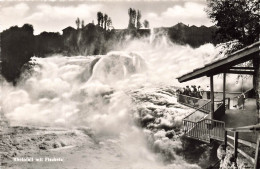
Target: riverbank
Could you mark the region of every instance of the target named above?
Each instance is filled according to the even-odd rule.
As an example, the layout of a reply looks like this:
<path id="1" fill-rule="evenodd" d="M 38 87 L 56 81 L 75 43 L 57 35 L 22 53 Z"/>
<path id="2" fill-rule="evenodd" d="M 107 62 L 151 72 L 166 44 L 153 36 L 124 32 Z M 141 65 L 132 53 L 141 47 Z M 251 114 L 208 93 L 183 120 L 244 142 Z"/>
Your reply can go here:
<path id="1" fill-rule="evenodd" d="M 107 169 L 116 168 L 124 168 L 128 166 L 131 168 L 147 168 L 151 167 L 160 169 L 163 168 L 204 168 L 214 161 L 215 146 L 210 146 L 188 139 L 182 138 L 182 118 L 193 110 L 181 105 L 176 102 L 175 94 L 175 90 L 173 86 L 164 86 L 160 88 L 145 88 L 126 92 L 132 99 L 132 113 L 130 116 L 133 120 L 135 125 L 132 128 L 130 132 L 122 132 L 118 135 L 101 135 L 94 130 L 88 127 L 75 127 L 71 128 L 57 127 L 21 126 L 12 126 L 6 130 L 6 134 L 2 134 L 2 140 L 1 144 L 3 161 L 1 165 L 7 168 L 61 168 L 85 168 L 94 169 L 103 168 Z"/>

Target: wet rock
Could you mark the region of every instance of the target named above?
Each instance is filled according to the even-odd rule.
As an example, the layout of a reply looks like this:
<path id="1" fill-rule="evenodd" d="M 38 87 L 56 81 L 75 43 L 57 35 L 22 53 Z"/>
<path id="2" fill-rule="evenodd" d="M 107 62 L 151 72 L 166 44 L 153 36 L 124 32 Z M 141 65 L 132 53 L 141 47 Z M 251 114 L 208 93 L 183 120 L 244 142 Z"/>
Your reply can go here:
<path id="1" fill-rule="evenodd" d="M 156 108 L 154 107 L 148 107 L 146 108 L 152 111 L 152 112 L 156 110 Z"/>
<path id="2" fill-rule="evenodd" d="M 39 144 L 39 149 L 43 150 L 47 150 L 48 148 L 48 144 L 45 142 L 41 142 L 43 143 Z"/>
<path id="3" fill-rule="evenodd" d="M 54 144 L 53 142 L 53 148 L 59 148 L 61 146 L 59 144 L 55 142 Z"/>
<path id="4" fill-rule="evenodd" d="M 245 158 L 238 156 L 237 160 L 234 156 L 234 149 L 232 147 L 228 146 L 226 148 L 222 145 L 220 145 L 217 151 L 217 155 L 220 160 L 221 160 L 220 165 L 220 169 L 241 169 L 252 168 L 254 167 L 250 165 Z"/>
<path id="5" fill-rule="evenodd" d="M 165 130 L 161 130 L 157 131 L 154 135 L 154 138 L 157 139 L 161 139 L 165 137 L 166 135 L 166 134 Z"/>
<path id="6" fill-rule="evenodd" d="M 15 138 L 12 143 L 13 146 L 15 146 L 19 145 L 19 143 Z"/>
<path id="7" fill-rule="evenodd" d="M 239 168 L 244 169 L 249 169 L 253 167 L 249 164 L 250 163 L 245 162 L 244 163 L 238 164 L 238 168 L 241 169 Z"/>
<path id="8" fill-rule="evenodd" d="M 153 115 L 148 114 L 144 116 L 141 120 L 141 122 L 142 126 L 146 126 L 147 123 L 152 122 L 155 120 L 155 117 L 151 116 Z"/>
<path id="9" fill-rule="evenodd" d="M 51 138 L 45 138 L 45 141 L 51 141 Z"/>
<path id="10" fill-rule="evenodd" d="M 153 123 L 151 123 L 147 125 L 147 128 L 152 129 L 156 127 Z"/>
<path id="11" fill-rule="evenodd" d="M 217 151 L 217 155 L 218 159 L 223 160 L 224 160 L 224 159 L 226 155 L 225 146 L 224 145 L 220 145 Z"/>
<path id="12" fill-rule="evenodd" d="M 69 133 L 64 134 L 72 137 L 76 136 L 78 135 L 74 132 L 71 132 Z"/>
<path id="13" fill-rule="evenodd" d="M 164 129 L 166 131 L 170 130 L 174 127 L 166 124 L 160 124 L 156 127 L 159 129 Z"/>
<path id="14" fill-rule="evenodd" d="M 16 146 L 16 149 L 18 150 L 22 150 L 24 149 L 20 146 Z"/>
<path id="15" fill-rule="evenodd" d="M 91 128 L 85 127 L 84 127 L 77 128 L 80 130 L 86 135 L 92 138 L 93 138 L 95 134 L 93 130 Z"/>
<path id="16" fill-rule="evenodd" d="M 15 157 L 17 154 L 15 151 L 10 153 L 11 155 L 11 157 Z"/>
<path id="17" fill-rule="evenodd" d="M 171 131 L 167 131 L 165 136 L 169 138 L 170 139 L 172 139 L 174 135 L 175 137 L 176 134 L 174 130 L 169 130 Z"/>
<path id="18" fill-rule="evenodd" d="M 60 141 L 60 145 L 63 147 L 67 146 L 66 145 L 63 141 Z"/>

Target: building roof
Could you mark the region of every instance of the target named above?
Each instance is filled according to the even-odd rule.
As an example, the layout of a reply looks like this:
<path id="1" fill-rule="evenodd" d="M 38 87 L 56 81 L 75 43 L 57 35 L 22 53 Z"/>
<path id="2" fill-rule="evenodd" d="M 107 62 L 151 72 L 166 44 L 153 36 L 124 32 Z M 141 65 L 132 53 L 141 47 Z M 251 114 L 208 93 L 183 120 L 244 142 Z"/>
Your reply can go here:
<path id="1" fill-rule="evenodd" d="M 183 75 L 177 78 L 179 82 L 183 82 L 198 78 L 204 76 L 208 76 L 217 74 L 221 73 L 225 73 L 228 72 L 229 68 L 236 65 L 252 59 L 256 57 L 260 57 L 259 53 L 260 49 L 260 41 L 259 41 L 255 43 L 242 49 L 235 52 L 221 59 L 211 63 L 205 65 L 204 67 L 195 69 L 191 72 Z"/>

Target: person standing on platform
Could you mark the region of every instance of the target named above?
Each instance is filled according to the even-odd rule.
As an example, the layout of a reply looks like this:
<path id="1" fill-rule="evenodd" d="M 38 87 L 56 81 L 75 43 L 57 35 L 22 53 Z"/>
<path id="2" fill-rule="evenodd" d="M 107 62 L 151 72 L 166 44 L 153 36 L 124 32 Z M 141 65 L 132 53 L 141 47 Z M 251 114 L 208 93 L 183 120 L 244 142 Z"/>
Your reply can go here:
<path id="1" fill-rule="evenodd" d="M 240 95 L 242 103 L 241 106 L 244 111 L 245 101 L 245 95 L 242 91 L 241 97 Z"/>
<path id="2" fill-rule="evenodd" d="M 202 93 L 202 90 L 200 86 L 198 86 L 198 96 L 201 100 L 203 95 Z"/>
<path id="3" fill-rule="evenodd" d="M 207 94 L 207 99 L 210 99 L 210 87 L 208 85 L 206 90 Z"/>
<path id="4" fill-rule="evenodd" d="M 186 86 L 187 95 L 190 96 L 191 96 L 191 90 L 189 86 Z"/>

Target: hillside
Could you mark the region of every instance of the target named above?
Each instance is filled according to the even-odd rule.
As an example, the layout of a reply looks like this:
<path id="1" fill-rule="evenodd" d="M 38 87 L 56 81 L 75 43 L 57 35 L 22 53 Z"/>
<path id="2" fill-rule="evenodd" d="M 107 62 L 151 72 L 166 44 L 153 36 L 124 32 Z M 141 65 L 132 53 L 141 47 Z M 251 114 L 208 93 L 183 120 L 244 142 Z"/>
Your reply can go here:
<path id="1" fill-rule="evenodd" d="M 58 53 L 62 53 L 68 55 L 94 55 L 105 54 L 110 51 L 113 50 L 122 43 L 127 43 L 127 41 L 135 39 L 140 39 L 149 37 L 154 32 L 155 39 L 164 36 L 168 37 L 171 41 L 171 42 L 183 45 L 189 45 L 195 48 L 207 43 L 211 43 L 215 44 L 218 42 L 213 38 L 216 31 L 216 27 L 209 27 L 203 26 L 199 27 L 193 26 L 189 26 L 182 23 L 179 23 L 174 26 L 170 27 L 166 27 L 154 28 L 152 32 L 150 29 L 121 29 L 105 30 L 100 27 L 90 23 L 83 28 L 77 30 L 71 27 L 64 28 L 62 36 L 58 33 L 52 33 L 44 32 L 39 35 L 35 36 L 35 51 L 36 55 L 42 57 L 53 54 Z"/>
<path id="2" fill-rule="evenodd" d="M 202 26 L 198 27 L 193 25 L 191 26 L 186 25 L 182 23 L 179 23 L 174 26 L 170 27 L 165 27 L 155 28 L 154 31 L 156 35 L 157 33 L 160 37 L 161 34 L 165 34 L 171 41 L 178 44 L 185 45 L 187 44 L 195 48 L 200 46 L 206 43 L 210 43 L 217 44 L 217 40 L 214 39 L 214 36 L 216 32 L 216 27 L 210 27 Z"/>
<path id="3" fill-rule="evenodd" d="M 154 37 L 152 42 L 157 42 L 158 37 L 159 38 L 167 37 L 171 42 L 182 45 L 189 45 L 194 48 L 196 48 L 204 44 L 209 43 L 217 44 L 213 37 L 216 31 L 216 27 L 207 27 L 203 26 L 199 27 L 186 25 L 181 23 L 171 27 L 165 27 L 150 29 L 118 29 L 106 30 L 97 25 L 90 23 L 82 28 L 76 29 L 70 26 L 62 30 L 62 34 L 54 32 L 43 32 L 38 35 L 33 35 L 33 25 L 26 24 L 22 27 L 15 26 L 6 30 L 1 33 L 1 39 L 2 43 L 1 48 L 1 59 L 2 75 L 9 81 L 15 82 L 20 75 L 23 65 L 29 61 L 32 56 L 41 57 L 46 57 L 51 55 L 58 54 L 69 56 L 82 55 L 102 55 L 106 54 L 110 51 L 119 50 L 129 45 L 134 40 L 144 40 L 149 42 L 151 34 Z"/>

